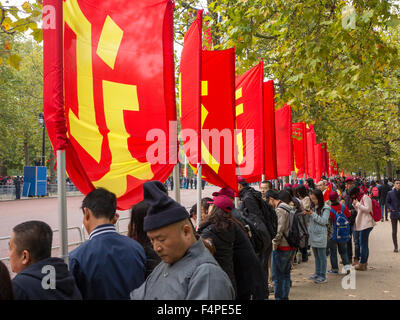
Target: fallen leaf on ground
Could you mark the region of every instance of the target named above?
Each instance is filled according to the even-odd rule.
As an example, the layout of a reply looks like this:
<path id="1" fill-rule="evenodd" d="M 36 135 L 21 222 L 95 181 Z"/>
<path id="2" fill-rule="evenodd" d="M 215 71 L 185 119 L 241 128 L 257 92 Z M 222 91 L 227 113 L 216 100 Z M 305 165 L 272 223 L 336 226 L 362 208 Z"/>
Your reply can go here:
<path id="1" fill-rule="evenodd" d="M 385 293 L 389 293 L 391 291 L 382 291 Z"/>
<path id="2" fill-rule="evenodd" d="M 356 295 L 352 295 L 350 294 L 347 296 L 352 297 L 356 297 Z"/>

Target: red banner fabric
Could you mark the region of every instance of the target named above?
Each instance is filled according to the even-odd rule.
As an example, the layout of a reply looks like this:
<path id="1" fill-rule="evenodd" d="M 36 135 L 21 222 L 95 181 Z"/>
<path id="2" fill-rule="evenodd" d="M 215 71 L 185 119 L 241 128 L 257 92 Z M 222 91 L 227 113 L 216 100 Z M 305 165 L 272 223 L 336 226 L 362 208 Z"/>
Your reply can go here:
<path id="1" fill-rule="evenodd" d="M 316 171 L 315 176 L 317 184 L 321 179 L 322 173 L 322 152 L 321 143 L 315 145 L 315 150 L 314 148 L 315 154 L 315 165 Z"/>
<path id="2" fill-rule="evenodd" d="M 292 139 L 292 124 L 291 107 L 285 104 L 284 107 L 276 111 L 275 112 L 276 143 L 277 155 L 277 172 L 278 176 L 290 176 L 292 171 L 294 170 L 293 152 Z"/>
<path id="3" fill-rule="evenodd" d="M 295 169 L 297 177 L 301 178 L 305 175 L 306 171 L 307 159 L 307 143 L 305 125 L 302 121 L 301 123 L 292 123 L 292 131 L 293 147 L 294 153 Z"/>
<path id="4" fill-rule="evenodd" d="M 60 57 L 53 53 L 62 34 L 54 35 L 52 30 L 44 30 L 44 104 L 46 124 L 49 129 L 49 136 L 55 149 L 66 148 L 66 163 L 68 176 L 85 195 L 95 187 L 104 187 L 117 195 L 117 209 L 125 210 L 142 199 L 142 184 L 149 180 L 166 180 L 177 161 L 177 142 L 176 125 L 169 123 L 176 120 L 173 42 L 173 4 L 172 0 L 98 1 L 95 7 L 90 0 L 64 0 L 63 5 L 63 53 Z M 60 72 L 64 59 L 64 95 L 65 107 L 61 113 L 60 97 L 62 90 L 61 82 L 53 79 L 52 72 Z M 60 143 L 64 138 L 59 134 L 65 130 L 69 133 L 66 143 Z M 58 98 L 55 104 L 51 105 L 55 94 Z"/>
<path id="5" fill-rule="evenodd" d="M 235 125 L 235 57 L 234 48 L 218 51 L 203 51 L 202 54 L 202 122 L 202 175 L 207 182 L 222 187 L 230 187 L 237 192 L 236 164 L 234 155 L 235 151 L 234 145 L 235 145 L 234 133 Z"/>
<path id="6" fill-rule="evenodd" d="M 181 127 L 184 137 L 184 148 L 190 164 L 195 166 L 201 161 L 200 157 L 201 137 L 201 74 L 202 40 L 202 10 L 198 10 L 196 19 L 185 35 L 183 49 L 181 54 L 180 73 L 180 113 Z M 184 132 L 187 130 L 194 130 L 191 132 L 196 133 L 196 137 L 185 136 Z"/>
<path id="7" fill-rule="evenodd" d="M 263 76 L 264 78 L 263 62 L 260 63 L 242 75 L 236 77 L 236 130 L 237 128 L 236 140 L 238 148 L 238 162 L 241 176 L 248 182 L 253 182 L 260 181 L 263 173 L 264 158 L 263 147 L 263 117 L 259 117 L 263 112 Z"/>
<path id="8" fill-rule="evenodd" d="M 264 83 L 264 110 L 263 114 L 264 120 L 264 171 L 265 179 L 269 180 L 272 179 L 277 179 L 277 163 L 276 140 L 275 117 L 274 94 L 274 84 L 272 80 L 271 80 Z"/>
<path id="9" fill-rule="evenodd" d="M 307 173 L 308 177 L 315 179 L 316 175 L 315 164 L 315 141 L 316 141 L 315 137 L 314 126 L 309 124 L 308 129 L 306 126 L 307 146 Z"/>

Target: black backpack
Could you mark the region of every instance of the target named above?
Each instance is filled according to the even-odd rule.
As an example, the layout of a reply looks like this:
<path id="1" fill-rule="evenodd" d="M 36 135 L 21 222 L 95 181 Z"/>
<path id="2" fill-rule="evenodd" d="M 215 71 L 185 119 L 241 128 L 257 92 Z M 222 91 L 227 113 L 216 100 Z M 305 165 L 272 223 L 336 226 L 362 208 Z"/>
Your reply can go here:
<path id="1" fill-rule="evenodd" d="M 244 208 L 244 211 L 238 210 L 240 214 L 239 220 L 248 232 L 249 238 L 252 245 L 256 253 L 258 254 L 267 250 L 270 245 L 272 240 L 262 218 L 255 213 L 249 212 L 247 208 Z"/>
<path id="2" fill-rule="evenodd" d="M 290 246 L 290 247 L 294 248 L 298 248 L 300 247 L 301 237 L 301 231 L 299 219 L 298 215 L 295 213 L 297 212 L 296 208 L 294 208 L 290 211 L 283 207 L 280 207 L 289 213 L 289 233 L 287 237 L 284 232 L 283 235 L 286 240 Z"/>
<path id="3" fill-rule="evenodd" d="M 277 233 L 278 221 L 278 219 L 275 210 L 261 198 L 259 200 L 257 196 L 263 216 L 264 221 L 266 226 L 267 227 L 272 239 L 274 239 Z"/>

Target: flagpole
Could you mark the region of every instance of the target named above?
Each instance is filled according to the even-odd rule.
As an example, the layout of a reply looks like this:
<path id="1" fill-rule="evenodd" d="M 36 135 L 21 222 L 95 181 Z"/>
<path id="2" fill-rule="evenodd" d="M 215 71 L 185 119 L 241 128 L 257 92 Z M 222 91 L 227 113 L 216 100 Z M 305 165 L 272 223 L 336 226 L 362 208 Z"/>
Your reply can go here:
<path id="1" fill-rule="evenodd" d="M 174 193 L 175 201 L 179 203 L 181 203 L 180 194 L 180 188 L 179 171 L 179 161 L 174 167 L 173 171 L 174 189 Z"/>
<path id="2" fill-rule="evenodd" d="M 198 163 L 197 166 L 197 220 L 196 218 L 197 224 L 197 229 L 198 229 L 201 223 L 201 208 L 202 190 L 202 167 L 200 163 Z"/>
<path id="3" fill-rule="evenodd" d="M 57 150 L 57 174 L 58 196 L 58 206 L 59 228 L 59 238 L 61 254 L 61 258 L 68 264 L 68 240 L 67 225 L 68 227 L 67 218 L 66 193 L 66 169 L 65 150 Z"/>

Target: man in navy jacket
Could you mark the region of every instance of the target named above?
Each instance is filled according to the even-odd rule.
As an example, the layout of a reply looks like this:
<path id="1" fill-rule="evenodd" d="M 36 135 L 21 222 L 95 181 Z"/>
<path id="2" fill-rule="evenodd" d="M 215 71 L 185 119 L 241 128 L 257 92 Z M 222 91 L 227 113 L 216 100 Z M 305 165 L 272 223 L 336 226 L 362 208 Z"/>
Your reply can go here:
<path id="1" fill-rule="evenodd" d="M 28 221 L 18 225 L 13 228 L 13 233 L 9 245 L 10 248 L 9 253 L 11 268 L 13 272 L 18 273 L 12 282 L 15 299 L 20 300 L 82 300 L 82 297 L 76 284 L 74 278 L 68 270 L 66 263 L 61 258 L 51 258 L 52 236 L 53 234 L 51 228 L 45 223 L 41 221 Z"/>
<path id="2" fill-rule="evenodd" d="M 399 220 L 400 222 L 400 181 L 399 179 L 395 179 L 394 185 L 394 189 L 388 192 L 386 200 L 386 206 L 387 208 L 390 213 L 390 217 L 392 225 L 392 235 L 394 246 L 394 252 L 398 252 L 397 231 L 397 225 Z"/>
<path id="3" fill-rule="evenodd" d="M 130 292 L 139 287 L 144 281 L 146 259 L 144 250 L 138 242 L 128 237 L 119 234 L 116 230 L 114 224 L 118 217 L 116 213 L 116 195 L 102 188 L 98 188 L 89 193 L 82 202 L 83 218 L 83 223 L 89 235 L 89 240 L 71 252 L 69 256 L 70 269 L 76 280 L 78 286 L 82 294 L 83 299 L 116 299 L 120 300 L 129 299 Z"/>

